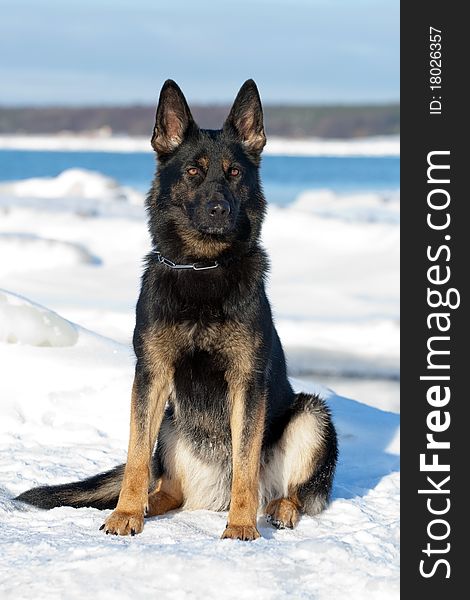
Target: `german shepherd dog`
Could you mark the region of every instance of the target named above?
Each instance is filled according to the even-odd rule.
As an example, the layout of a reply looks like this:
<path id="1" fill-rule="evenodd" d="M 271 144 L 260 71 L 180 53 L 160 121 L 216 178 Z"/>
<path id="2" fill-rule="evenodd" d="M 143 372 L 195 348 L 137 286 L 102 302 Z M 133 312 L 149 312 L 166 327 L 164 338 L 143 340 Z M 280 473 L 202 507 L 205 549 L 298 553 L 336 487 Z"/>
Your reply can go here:
<path id="1" fill-rule="evenodd" d="M 203 130 L 196 125 L 181 89 L 169 79 L 161 90 L 152 142 L 159 164 L 146 203 L 153 249 L 147 257 L 137 308 L 133 342 L 136 358 L 127 464 L 80 482 L 30 489 L 16 499 L 45 509 L 63 505 L 113 510 L 101 528 L 106 534 L 133 535 L 142 531 L 145 519 L 179 508 L 229 511 L 223 538 L 251 540 L 258 538 L 257 511 L 262 509 L 269 522 L 277 528 L 294 528 L 301 513 L 317 515 L 328 503 L 337 457 L 337 438 L 328 409 L 319 397 L 302 393 L 295 394 L 287 378 L 284 353 L 274 325 L 264 285 L 269 262 L 259 240 L 266 205 L 259 178 L 260 156 L 266 141 L 260 97 L 254 80 L 245 81 L 221 130 Z"/>

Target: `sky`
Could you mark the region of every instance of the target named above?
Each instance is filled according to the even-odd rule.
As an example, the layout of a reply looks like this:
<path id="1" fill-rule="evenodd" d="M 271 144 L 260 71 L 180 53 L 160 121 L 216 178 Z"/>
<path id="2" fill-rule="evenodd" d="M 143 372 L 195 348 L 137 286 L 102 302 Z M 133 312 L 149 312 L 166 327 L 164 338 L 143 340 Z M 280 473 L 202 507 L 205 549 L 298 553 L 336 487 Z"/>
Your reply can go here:
<path id="1" fill-rule="evenodd" d="M 271 103 L 327 103 L 396 102 L 399 98 L 399 0 L 195 0 L 2 0 L 0 24 L 0 105 L 71 105 L 156 103 L 162 82 L 168 78 L 175 79 L 192 103 L 230 102 L 245 79 L 253 77 L 259 86 L 263 101 Z"/>

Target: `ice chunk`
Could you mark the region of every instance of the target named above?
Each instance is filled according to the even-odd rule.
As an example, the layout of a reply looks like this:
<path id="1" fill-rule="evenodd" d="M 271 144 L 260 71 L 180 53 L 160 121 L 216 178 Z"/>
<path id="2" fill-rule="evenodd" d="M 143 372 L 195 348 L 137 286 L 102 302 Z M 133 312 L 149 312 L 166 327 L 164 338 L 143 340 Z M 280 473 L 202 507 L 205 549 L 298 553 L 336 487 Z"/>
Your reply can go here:
<path id="1" fill-rule="evenodd" d="M 73 324 L 61 317 L 51 310 L 41 307 L 19 296 L 0 290 L 0 342 L 15 344 L 23 344 L 35 346 L 61 347 L 75 345 L 79 336 Z"/>

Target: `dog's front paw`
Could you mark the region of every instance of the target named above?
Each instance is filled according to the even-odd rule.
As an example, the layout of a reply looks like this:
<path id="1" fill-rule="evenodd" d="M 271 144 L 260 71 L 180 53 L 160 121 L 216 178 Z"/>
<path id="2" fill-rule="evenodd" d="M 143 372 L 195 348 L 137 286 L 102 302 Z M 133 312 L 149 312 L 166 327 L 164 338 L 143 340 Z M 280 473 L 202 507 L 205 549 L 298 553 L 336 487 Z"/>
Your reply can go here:
<path id="1" fill-rule="evenodd" d="M 260 538 L 260 534 L 256 528 L 257 527 L 251 526 L 227 525 L 227 526 L 220 539 L 236 539 L 246 541 L 251 541 Z"/>
<path id="2" fill-rule="evenodd" d="M 129 535 L 133 536 L 138 533 L 142 532 L 144 524 L 144 514 L 136 514 L 115 510 L 106 520 L 104 524 L 100 528 L 100 530 L 104 530 L 106 534 L 119 535 Z"/>

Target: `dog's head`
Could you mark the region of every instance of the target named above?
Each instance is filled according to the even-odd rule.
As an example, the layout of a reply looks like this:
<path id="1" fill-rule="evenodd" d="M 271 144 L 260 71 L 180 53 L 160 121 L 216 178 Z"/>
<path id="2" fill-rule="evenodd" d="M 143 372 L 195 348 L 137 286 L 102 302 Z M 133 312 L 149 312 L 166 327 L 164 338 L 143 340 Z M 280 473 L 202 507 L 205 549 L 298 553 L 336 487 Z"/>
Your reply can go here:
<path id="1" fill-rule="evenodd" d="M 253 80 L 246 81 L 241 88 L 221 130 L 205 130 L 198 127 L 193 118 L 183 93 L 174 81 L 168 79 L 161 90 L 152 140 L 152 145 L 157 154 L 159 163 L 155 186 L 150 195 L 148 205 L 152 229 L 171 228 L 186 244 L 198 249 L 195 253 L 204 254 L 204 248 L 225 247 L 235 240 L 251 240 L 258 235 L 265 208 L 265 202 L 259 182 L 259 170 L 260 156 L 266 141 L 263 124 L 262 106 L 256 85 Z"/>

